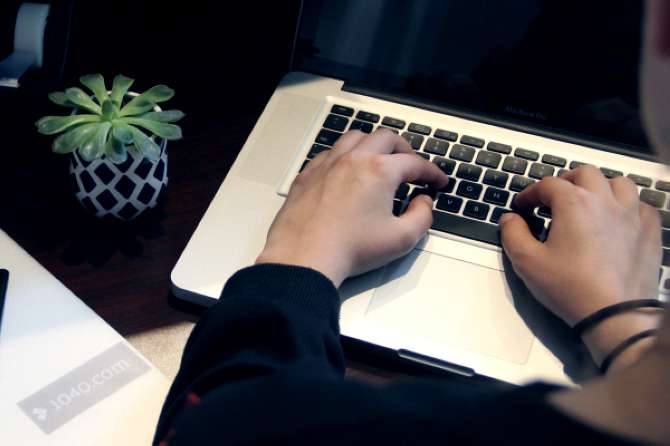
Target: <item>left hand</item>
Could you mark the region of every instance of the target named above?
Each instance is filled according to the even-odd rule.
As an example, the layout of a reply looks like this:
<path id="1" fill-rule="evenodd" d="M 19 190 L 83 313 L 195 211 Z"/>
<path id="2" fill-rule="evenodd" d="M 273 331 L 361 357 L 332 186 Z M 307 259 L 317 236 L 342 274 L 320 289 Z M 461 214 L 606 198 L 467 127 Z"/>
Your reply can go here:
<path id="1" fill-rule="evenodd" d="M 323 273 L 338 287 L 346 278 L 375 269 L 408 253 L 432 225 L 432 198 L 420 195 L 410 202 L 404 214 L 398 217 L 392 215 L 392 204 L 396 189 L 402 182 L 422 182 L 439 189 L 447 185 L 448 177 L 434 164 L 418 156 L 404 139 L 388 130 L 380 129 L 369 136 L 357 131 L 349 132 L 340 137 L 332 149 L 321 153 L 310 162 L 305 170 L 296 177 L 285 203 L 278 213 L 269 231 L 266 244 L 256 263 L 279 263 L 309 267 Z"/>

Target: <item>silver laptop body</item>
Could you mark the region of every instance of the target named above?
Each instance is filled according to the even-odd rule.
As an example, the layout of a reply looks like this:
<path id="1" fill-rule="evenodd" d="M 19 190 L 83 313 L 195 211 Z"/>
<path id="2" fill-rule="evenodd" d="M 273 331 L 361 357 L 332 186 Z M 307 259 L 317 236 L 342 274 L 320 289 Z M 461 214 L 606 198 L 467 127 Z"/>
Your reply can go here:
<path id="1" fill-rule="evenodd" d="M 417 150 L 434 161 L 439 158 L 455 161 L 454 175 L 465 161 L 451 156 L 456 147 L 466 146 L 475 149 L 472 163 L 482 168 L 482 192 L 476 200 L 489 206 L 483 218 L 466 216 L 465 205 L 449 212 L 435 206 L 435 212 L 442 212 L 467 223 L 495 226 L 490 220 L 496 207 L 509 207 L 515 190 L 509 188 L 514 175 L 530 178 L 534 163 L 551 167 L 555 175 L 577 163 L 588 163 L 604 168 L 609 175 L 634 174 L 641 184 L 651 178 L 648 189 L 666 210 L 668 197 L 655 187 L 658 180 L 670 180 L 667 169 L 647 155 L 609 147 L 561 134 L 501 120 L 493 120 L 459 109 L 369 90 L 337 78 L 296 70 L 287 74 L 276 89 L 171 274 L 174 294 L 179 298 L 203 305 L 215 304 L 227 279 L 241 268 L 252 265 L 264 245 L 269 226 L 284 201 L 290 186 L 318 141 L 325 144 L 324 125 L 333 113 L 346 131 L 355 121 L 364 122 L 367 131 L 376 129 L 388 117 L 394 118 L 398 132 L 407 133 L 412 122 L 429 128 Z M 499 246 L 483 238 L 471 237 L 466 224 L 466 230 L 445 231 L 432 228 L 412 253 L 388 266 L 345 282 L 340 291 L 342 302 L 340 323 L 342 335 L 397 353 L 399 357 L 465 375 L 480 375 L 518 384 L 538 380 L 570 384 L 589 374 L 593 367 L 568 336 L 567 328 L 537 304 L 513 273 Z M 484 150 L 500 154 L 499 171 L 509 174 L 507 184 L 500 189 L 510 192 L 505 206 L 484 202 L 484 190 L 491 185 L 483 182 L 486 166 L 477 164 L 478 154 Z M 297 46 L 305 32 L 316 34 L 313 44 L 319 43 L 319 28 L 312 25 L 333 4 L 332 0 L 304 2 Z M 351 9 L 341 16 L 372 17 L 371 21 L 382 22 L 393 2 L 373 6 L 378 2 L 345 2 Z M 535 152 L 537 160 L 528 159 L 523 174 L 501 169 L 505 158 L 515 156 L 519 147 Z M 409 14 L 433 20 L 421 6 L 415 6 Z M 669 291 L 662 286 L 670 275 L 664 267 L 658 291 L 663 296 Z M 448 150 L 443 156 L 433 153 L 445 144 L 429 143 L 430 139 L 447 142 Z M 458 183 L 451 195 L 464 201 L 475 200 L 459 194 Z M 436 138 L 436 130 L 448 130 L 448 139 Z M 463 136 L 475 138 L 474 145 L 462 144 Z M 378 114 L 377 123 L 358 118 L 369 117 Z M 451 2 L 418 2 L 425 6 Z M 296 63 L 300 69 L 309 66 L 309 61 Z M 312 24 L 310 31 L 304 31 L 305 23 Z M 329 38 L 340 38 L 343 29 Z"/>

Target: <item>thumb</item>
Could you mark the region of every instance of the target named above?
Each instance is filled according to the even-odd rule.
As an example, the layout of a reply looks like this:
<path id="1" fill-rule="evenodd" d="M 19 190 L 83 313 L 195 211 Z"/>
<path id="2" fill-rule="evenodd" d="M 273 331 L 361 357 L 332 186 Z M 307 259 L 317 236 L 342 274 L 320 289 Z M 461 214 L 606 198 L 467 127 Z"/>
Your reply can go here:
<path id="1" fill-rule="evenodd" d="M 432 224 L 432 209 L 433 201 L 431 197 L 427 195 L 419 195 L 410 201 L 404 213 L 398 218 L 398 222 L 403 226 L 405 234 L 408 234 L 407 244 L 412 244 L 406 249 L 411 249 L 428 230 Z"/>
<path id="2" fill-rule="evenodd" d="M 508 212 L 502 215 L 499 223 L 500 227 L 502 243 L 504 249 L 514 266 L 524 258 L 535 254 L 545 246 L 534 237 L 524 219 L 518 214 Z"/>

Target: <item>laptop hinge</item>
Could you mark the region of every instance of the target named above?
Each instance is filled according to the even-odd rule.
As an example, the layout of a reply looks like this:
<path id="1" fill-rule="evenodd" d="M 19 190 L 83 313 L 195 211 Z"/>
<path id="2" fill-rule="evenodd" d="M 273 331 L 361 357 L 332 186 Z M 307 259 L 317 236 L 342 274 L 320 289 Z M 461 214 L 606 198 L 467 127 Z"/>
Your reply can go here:
<path id="1" fill-rule="evenodd" d="M 473 369 L 455 364 L 407 350 L 403 349 L 399 349 L 397 353 L 400 358 L 421 364 L 441 369 L 449 372 L 468 377 L 472 377 L 476 374 Z"/>
<path id="2" fill-rule="evenodd" d="M 570 134 L 546 127 L 534 126 L 498 116 L 481 114 L 459 108 L 446 105 L 440 102 L 395 92 L 378 90 L 346 81 L 341 89 L 344 91 L 402 104 L 438 113 L 445 114 L 500 127 L 570 143 L 590 147 L 595 149 L 624 155 L 653 162 L 659 162 L 658 158 L 652 154 L 642 153 L 636 150 L 631 146 L 617 145 L 575 134 Z"/>

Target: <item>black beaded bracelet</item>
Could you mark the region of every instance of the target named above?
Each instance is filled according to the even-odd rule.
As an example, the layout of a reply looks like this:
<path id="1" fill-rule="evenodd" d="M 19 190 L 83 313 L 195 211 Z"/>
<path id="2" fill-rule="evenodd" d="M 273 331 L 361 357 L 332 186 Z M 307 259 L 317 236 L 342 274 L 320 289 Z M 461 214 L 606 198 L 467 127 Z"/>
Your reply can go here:
<path id="1" fill-rule="evenodd" d="M 600 373 L 605 374 L 613 361 L 624 351 L 635 343 L 642 339 L 656 335 L 659 329 L 648 329 L 650 330 L 643 331 L 627 339 L 620 344 L 612 350 L 609 354 L 603 361 L 600 367 Z"/>
<path id="2" fill-rule="evenodd" d="M 597 311 L 591 315 L 585 318 L 575 325 L 572 330 L 575 340 L 580 340 L 583 333 L 590 329 L 603 320 L 613 316 L 633 309 L 644 308 L 665 308 L 665 303 L 657 299 L 637 299 L 623 302 L 609 306 Z"/>

